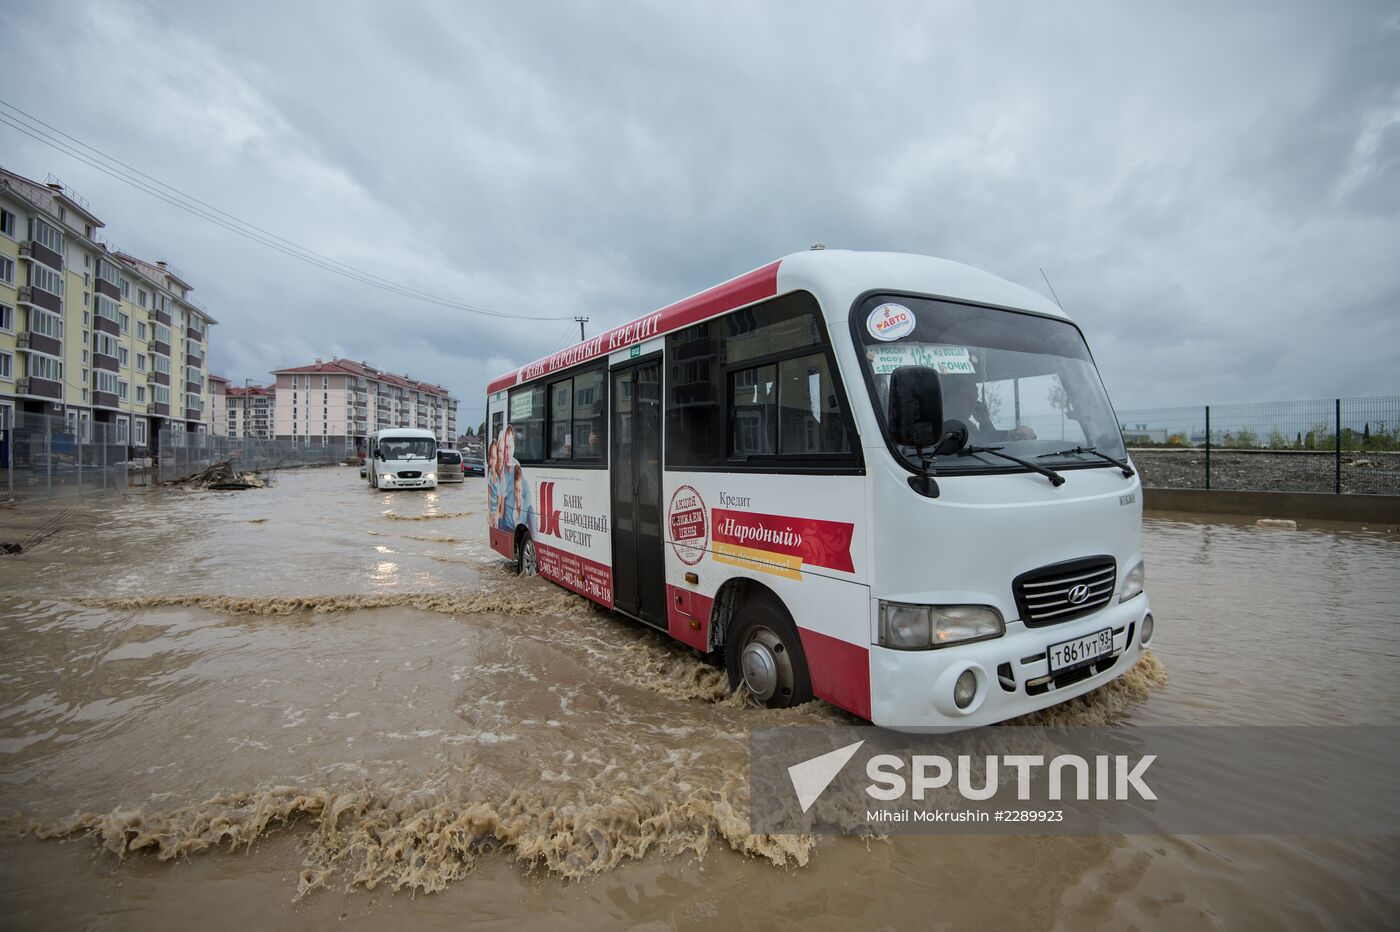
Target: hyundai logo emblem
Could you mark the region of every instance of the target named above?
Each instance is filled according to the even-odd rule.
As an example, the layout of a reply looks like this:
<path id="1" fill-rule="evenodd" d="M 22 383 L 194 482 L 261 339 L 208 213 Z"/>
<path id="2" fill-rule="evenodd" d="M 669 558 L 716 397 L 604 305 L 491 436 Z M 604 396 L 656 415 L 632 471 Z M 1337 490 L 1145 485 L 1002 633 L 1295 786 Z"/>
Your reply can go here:
<path id="1" fill-rule="evenodd" d="M 1068 600 L 1071 604 L 1078 605 L 1083 603 L 1090 597 L 1090 589 L 1088 585 L 1080 584 L 1071 588 L 1068 592 L 1067 596 Z"/>

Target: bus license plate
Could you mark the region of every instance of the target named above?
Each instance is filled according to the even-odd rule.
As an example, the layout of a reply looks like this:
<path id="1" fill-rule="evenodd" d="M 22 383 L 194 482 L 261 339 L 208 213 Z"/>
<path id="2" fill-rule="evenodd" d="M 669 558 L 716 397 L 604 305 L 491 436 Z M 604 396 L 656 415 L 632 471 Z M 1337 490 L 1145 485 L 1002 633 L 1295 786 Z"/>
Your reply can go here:
<path id="1" fill-rule="evenodd" d="M 1111 653 L 1113 649 L 1113 633 L 1111 628 L 1106 628 L 1089 635 L 1052 645 L 1047 648 L 1047 655 L 1050 675 L 1054 675 L 1069 669 L 1091 662 Z"/>

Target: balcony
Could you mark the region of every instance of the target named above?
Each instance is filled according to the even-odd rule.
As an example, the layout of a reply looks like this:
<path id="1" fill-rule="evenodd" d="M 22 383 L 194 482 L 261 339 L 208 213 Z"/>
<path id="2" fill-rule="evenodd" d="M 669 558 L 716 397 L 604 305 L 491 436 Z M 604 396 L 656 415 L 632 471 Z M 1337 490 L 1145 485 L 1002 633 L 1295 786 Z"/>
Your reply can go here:
<path id="1" fill-rule="evenodd" d="M 60 272 L 63 268 L 62 256 L 43 244 L 33 240 L 28 240 L 20 244 L 19 251 L 20 258 L 38 262 Z"/>
<path id="2" fill-rule="evenodd" d="M 189 339 L 196 342 L 204 343 L 204 332 L 192 324 L 187 329 L 187 334 Z"/>
<path id="3" fill-rule="evenodd" d="M 58 400 L 62 400 L 62 384 L 57 381 L 34 377 L 18 379 L 16 383 L 16 394 L 21 395 L 36 396 Z"/>
<path id="4" fill-rule="evenodd" d="M 59 339 L 43 334 L 30 331 L 24 331 L 17 335 L 16 342 L 16 348 L 20 350 L 29 350 L 57 357 L 62 357 L 62 343 Z"/>
<path id="5" fill-rule="evenodd" d="M 62 299 L 58 296 L 43 290 L 26 286 L 18 289 L 18 303 L 34 305 L 57 314 L 62 314 Z"/>
<path id="6" fill-rule="evenodd" d="M 203 357 L 190 354 L 187 354 L 186 359 L 186 365 L 191 368 L 198 369 L 202 368 L 203 362 Z"/>

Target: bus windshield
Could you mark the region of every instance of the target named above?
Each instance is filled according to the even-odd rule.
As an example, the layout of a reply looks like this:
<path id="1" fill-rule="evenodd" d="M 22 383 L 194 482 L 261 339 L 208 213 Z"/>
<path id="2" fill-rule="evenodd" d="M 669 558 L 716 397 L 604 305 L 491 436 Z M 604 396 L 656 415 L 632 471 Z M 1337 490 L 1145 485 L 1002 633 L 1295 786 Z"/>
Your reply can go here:
<path id="1" fill-rule="evenodd" d="M 904 365 L 928 366 L 941 372 L 945 420 L 956 419 L 968 426 L 969 445 L 1001 447 L 1007 453 L 1048 466 L 1108 466 L 1103 460 L 1073 450 L 1091 448 L 1113 458 L 1126 458 L 1121 432 L 1081 333 L 1070 322 L 1024 313 L 927 299 L 885 296 L 866 301 L 857 317 L 861 356 L 883 424 L 887 422 L 890 373 Z M 940 460 L 939 470 L 1007 470 L 1008 461 L 986 453 Z M 918 465 L 916 450 L 897 448 L 909 464 Z"/>
<path id="2" fill-rule="evenodd" d="M 433 458 L 436 450 L 436 441 L 428 438 L 413 438 L 384 438 L 379 441 L 379 449 L 381 457 L 385 460 L 405 460 Z"/>

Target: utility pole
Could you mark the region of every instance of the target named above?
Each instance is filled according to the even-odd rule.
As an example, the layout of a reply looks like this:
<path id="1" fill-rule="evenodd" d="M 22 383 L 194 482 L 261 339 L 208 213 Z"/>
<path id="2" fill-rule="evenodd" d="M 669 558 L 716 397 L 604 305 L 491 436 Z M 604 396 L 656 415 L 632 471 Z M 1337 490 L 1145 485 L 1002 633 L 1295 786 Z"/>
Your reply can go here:
<path id="1" fill-rule="evenodd" d="M 581 316 L 573 318 L 579 324 L 580 330 L 580 342 L 584 342 L 586 340 L 584 324 L 590 320 L 590 318 Z"/>

